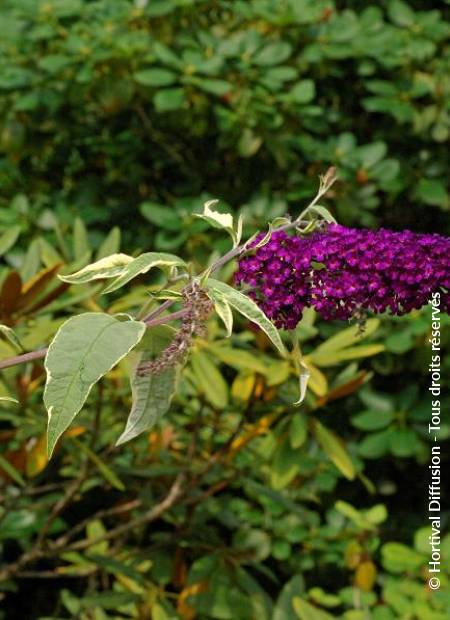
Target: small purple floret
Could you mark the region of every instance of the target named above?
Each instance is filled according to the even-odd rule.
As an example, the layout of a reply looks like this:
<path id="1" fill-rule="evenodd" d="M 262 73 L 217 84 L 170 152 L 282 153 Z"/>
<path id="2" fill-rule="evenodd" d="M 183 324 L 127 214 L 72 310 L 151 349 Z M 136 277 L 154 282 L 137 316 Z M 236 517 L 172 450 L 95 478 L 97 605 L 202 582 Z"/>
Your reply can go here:
<path id="1" fill-rule="evenodd" d="M 428 303 L 433 292 L 441 291 L 441 311 L 450 313 L 450 239 L 436 234 L 417 234 L 407 230 L 398 232 L 382 229 L 376 230 L 354 229 L 332 224 L 324 232 L 316 232 L 306 237 L 290 236 L 284 232 L 274 233 L 267 244 L 240 260 L 234 282 L 251 287 L 249 294 L 278 327 L 293 329 L 301 319 L 304 307 L 313 307 L 325 320 L 338 319 L 347 320 L 369 312 L 378 313 L 388 311 L 396 315 L 403 315 Z M 254 243 L 262 239 L 262 234 Z"/>

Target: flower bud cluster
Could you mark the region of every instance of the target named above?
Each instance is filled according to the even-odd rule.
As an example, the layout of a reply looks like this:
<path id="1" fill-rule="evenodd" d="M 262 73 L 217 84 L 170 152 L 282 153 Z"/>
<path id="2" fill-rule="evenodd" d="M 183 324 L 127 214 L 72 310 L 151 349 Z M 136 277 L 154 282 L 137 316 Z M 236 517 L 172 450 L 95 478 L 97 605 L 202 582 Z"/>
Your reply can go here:
<path id="1" fill-rule="evenodd" d="M 370 312 L 377 313 L 388 311 L 396 315 L 402 315 L 426 305 L 434 291 L 441 291 L 441 312 L 450 312 L 450 239 L 436 234 L 417 234 L 407 230 L 398 232 L 382 229 L 377 230 L 357 229 L 331 224 L 324 232 L 317 231 L 308 236 L 290 236 L 284 232 L 275 232 L 268 243 L 240 260 L 234 282 L 252 287 L 249 294 L 278 327 L 293 329 L 301 319 L 304 307 L 313 307 L 325 320 L 358 318 Z"/>
<path id="2" fill-rule="evenodd" d="M 182 291 L 183 305 L 184 312 L 181 326 L 170 343 L 154 360 L 142 364 L 138 367 L 137 374 L 142 375 L 155 374 L 160 373 L 169 368 L 183 362 L 192 344 L 193 338 L 197 336 L 205 337 L 205 322 L 212 311 L 214 306 L 204 290 L 195 282 L 190 282 Z"/>

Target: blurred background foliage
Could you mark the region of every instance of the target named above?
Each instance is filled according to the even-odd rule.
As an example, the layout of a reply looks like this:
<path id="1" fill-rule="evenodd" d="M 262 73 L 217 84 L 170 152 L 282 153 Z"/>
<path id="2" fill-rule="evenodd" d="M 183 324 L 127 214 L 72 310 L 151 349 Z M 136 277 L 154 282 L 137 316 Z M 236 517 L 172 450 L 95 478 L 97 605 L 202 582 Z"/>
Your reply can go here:
<path id="1" fill-rule="evenodd" d="M 71 314 L 107 308 L 96 284 L 71 287 L 56 278 L 113 252 L 157 249 L 180 252 L 199 269 L 228 244 L 193 215 L 210 197 L 245 215 L 248 235 L 281 213 L 295 213 L 315 192 L 318 174 L 336 164 L 340 176 L 327 205 L 342 224 L 449 233 L 448 155 L 450 82 L 448 2 L 388 0 L 372 5 L 360 1 L 298 0 L 3 0 L 0 15 L 0 284 L 0 358 L 46 346 L 62 322 Z M 428 535 L 426 520 L 429 452 L 429 414 L 430 311 L 426 309 L 403 318 L 370 319 L 363 338 L 355 338 L 355 328 L 339 322 L 323 323 L 308 311 L 297 330 L 311 375 L 305 405 L 296 409 L 297 387 L 293 368 L 278 358 L 262 335 L 243 322 L 230 341 L 214 318 L 210 322 L 208 340 L 197 342 L 169 414 L 151 434 L 113 449 L 131 404 L 126 365 L 122 363 L 94 390 L 77 426 L 68 431 L 51 463 L 45 457 L 44 371 L 40 361 L 1 372 L 0 396 L 17 398 L 20 404 L 0 402 L 0 547 L 7 574 L 0 586 L 4 618 L 103 620 L 109 618 L 177 620 L 444 620 L 450 616 L 449 574 L 444 572 L 437 593 L 427 589 Z M 110 312 L 137 311 L 158 283 L 142 279 L 109 305 Z M 154 519 L 150 512 L 182 475 L 183 491 L 176 501 Z M 449 404 L 450 398 L 442 396 L 442 468 L 448 470 Z M 443 566 L 449 571 L 450 538 L 442 542 Z M 448 345 L 449 317 L 442 317 L 443 351 Z M 442 358 L 442 376 L 449 377 L 449 355 Z M 230 279 L 233 266 L 221 274 Z"/>

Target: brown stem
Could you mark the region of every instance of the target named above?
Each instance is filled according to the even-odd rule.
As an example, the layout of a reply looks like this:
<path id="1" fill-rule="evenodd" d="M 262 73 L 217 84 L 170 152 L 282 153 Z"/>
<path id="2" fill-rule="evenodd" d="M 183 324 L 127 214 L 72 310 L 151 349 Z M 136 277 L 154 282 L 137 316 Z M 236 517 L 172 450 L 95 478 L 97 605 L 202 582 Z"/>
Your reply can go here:
<path id="1" fill-rule="evenodd" d="M 48 349 L 44 348 L 39 350 L 34 351 L 2 360 L 0 362 L 0 369 L 2 369 L 30 361 L 44 358 L 46 354 Z"/>
<path id="2" fill-rule="evenodd" d="M 142 320 L 146 323 L 151 320 L 155 318 L 161 314 L 167 309 L 174 303 L 174 300 L 169 300 L 164 301 L 164 302 L 159 306 L 148 314 Z"/>
<path id="3" fill-rule="evenodd" d="M 182 309 L 162 317 L 157 318 L 153 318 L 150 320 L 146 319 L 144 321 L 148 327 L 152 327 L 182 318 L 187 313 L 186 309 Z"/>
<path id="4" fill-rule="evenodd" d="M 31 551 L 23 554 L 17 561 L 0 571 L 0 582 L 23 573 L 22 569 L 28 565 L 33 563 L 40 559 L 53 557 L 62 551 L 79 550 L 85 549 L 101 541 L 113 539 L 135 528 L 149 523 L 156 520 L 165 512 L 173 506 L 183 493 L 183 485 L 187 475 L 183 472 L 177 476 L 168 493 L 161 502 L 157 504 L 150 510 L 144 514 L 131 520 L 127 523 L 116 527 L 101 536 L 94 539 L 87 539 L 78 541 L 66 547 L 66 536 L 61 537 L 57 543 L 48 549 L 39 548 L 35 546 Z"/>
<path id="5" fill-rule="evenodd" d="M 77 551 L 85 549 L 105 540 L 110 540 L 140 526 L 145 525 L 156 520 L 165 512 L 171 508 L 183 493 L 183 486 L 186 476 L 184 472 L 178 475 L 165 498 L 150 510 L 144 514 L 131 520 L 125 524 L 116 527 L 97 538 L 91 540 L 87 539 L 78 541 L 67 547 L 66 550 L 72 551 L 77 550 Z"/>
<path id="6" fill-rule="evenodd" d="M 17 365 L 31 361 L 45 358 L 48 348 L 44 348 L 2 360 L 0 360 L 0 369 L 3 369 Z M 148 327 L 152 327 L 172 321 L 183 317 L 186 311 L 182 309 L 162 317 L 156 318 L 151 318 L 147 317 L 144 321 Z M 161 311 L 162 313 L 165 309 L 164 307 Z M 159 315 L 160 311 L 156 314 Z M 158 310 L 163 307 L 161 306 Z"/>
<path id="7" fill-rule="evenodd" d="M 65 547 L 75 535 L 81 531 L 92 521 L 129 512 L 141 506 L 141 500 L 135 499 L 123 504 L 100 510 L 86 518 L 82 521 L 76 524 L 73 528 L 56 540 L 53 546 L 59 549 Z"/>

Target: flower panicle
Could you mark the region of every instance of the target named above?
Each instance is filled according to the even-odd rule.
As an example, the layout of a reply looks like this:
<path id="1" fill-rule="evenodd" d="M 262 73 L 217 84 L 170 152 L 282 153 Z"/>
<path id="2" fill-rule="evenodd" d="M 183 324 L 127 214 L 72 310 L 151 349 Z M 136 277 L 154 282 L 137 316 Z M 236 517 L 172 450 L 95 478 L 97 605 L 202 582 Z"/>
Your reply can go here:
<path id="1" fill-rule="evenodd" d="M 191 282 L 183 289 L 182 294 L 183 303 L 185 312 L 183 316 L 181 326 L 168 346 L 153 360 L 140 364 L 137 369 L 137 374 L 141 376 L 160 373 L 178 364 L 183 363 L 192 345 L 193 340 L 195 336 L 205 337 L 205 322 L 213 309 L 213 304 L 203 289 L 195 282 Z"/>
<path id="2" fill-rule="evenodd" d="M 325 230 L 318 230 L 307 236 L 291 236 L 283 232 L 274 233 L 267 244 L 241 259 L 235 278 L 236 284 L 244 284 L 251 287 L 249 294 L 278 327 L 293 329 L 300 322 L 305 307 L 313 307 L 323 319 L 359 320 L 369 313 L 390 312 L 395 315 L 402 315 L 426 305 L 434 292 L 441 291 L 441 311 L 450 312 L 450 239 L 436 234 L 419 234 L 408 231 L 396 232 L 385 229 L 373 230 L 349 228 L 331 223 Z"/>

